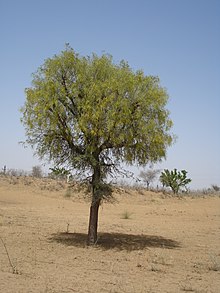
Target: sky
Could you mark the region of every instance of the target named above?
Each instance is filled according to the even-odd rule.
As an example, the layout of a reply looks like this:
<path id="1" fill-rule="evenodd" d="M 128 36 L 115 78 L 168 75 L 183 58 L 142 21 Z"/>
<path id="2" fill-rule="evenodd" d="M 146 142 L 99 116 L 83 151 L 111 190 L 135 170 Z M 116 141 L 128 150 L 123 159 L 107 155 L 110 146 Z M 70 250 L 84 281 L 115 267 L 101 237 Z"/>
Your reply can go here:
<path id="1" fill-rule="evenodd" d="M 31 86 L 32 75 L 46 59 L 60 53 L 68 42 L 81 56 L 107 53 L 111 54 L 116 64 L 124 58 L 134 70 L 142 69 L 146 75 L 154 75 L 159 76 L 162 86 L 166 88 L 169 95 L 169 100 L 167 107 L 171 112 L 170 116 L 174 123 L 173 132 L 178 138 L 175 144 L 167 150 L 167 159 L 154 167 L 161 169 L 185 169 L 192 180 L 190 187 L 194 189 L 208 188 L 213 184 L 220 185 L 220 16 L 220 0 L 94 0 L 0 0 L 0 133 L 1 137 L 0 150 L 0 168 L 4 167 L 16 169 L 31 170 L 33 166 L 43 164 L 34 155 L 31 149 L 23 147 L 18 141 L 25 141 L 25 133 L 24 128 L 20 121 L 21 115 L 19 110 L 25 103 L 24 89 Z"/>

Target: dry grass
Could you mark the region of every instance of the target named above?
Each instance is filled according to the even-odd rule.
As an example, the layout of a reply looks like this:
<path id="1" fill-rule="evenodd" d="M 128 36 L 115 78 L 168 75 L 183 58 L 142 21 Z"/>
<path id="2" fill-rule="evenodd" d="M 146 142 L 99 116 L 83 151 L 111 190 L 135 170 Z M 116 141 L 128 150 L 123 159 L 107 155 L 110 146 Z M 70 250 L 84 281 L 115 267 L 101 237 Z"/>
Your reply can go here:
<path id="1" fill-rule="evenodd" d="M 131 219 L 132 213 L 126 210 L 126 211 L 123 212 L 121 216 L 122 219 Z"/>

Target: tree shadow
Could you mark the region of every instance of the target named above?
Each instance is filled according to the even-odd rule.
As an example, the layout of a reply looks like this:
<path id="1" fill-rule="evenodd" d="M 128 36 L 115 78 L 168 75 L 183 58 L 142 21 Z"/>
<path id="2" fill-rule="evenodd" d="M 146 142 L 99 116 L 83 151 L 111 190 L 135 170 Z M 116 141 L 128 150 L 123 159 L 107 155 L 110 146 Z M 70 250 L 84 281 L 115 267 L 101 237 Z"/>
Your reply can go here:
<path id="1" fill-rule="evenodd" d="M 136 250 L 142 250 L 149 247 L 159 248 L 163 248 L 172 249 L 180 247 L 180 243 L 174 240 L 162 237 L 163 236 L 143 235 L 144 234 L 138 235 L 119 233 L 99 233 L 97 242 L 95 246 L 101 249 L 106 250 L 114 249 L 131 251 Z M 53 234 L 50 240 L 69 246 L 82 247 L 86 247 L 87 234 L 83 233 L 70 233 L 64 232 L 66 233 L 59 233 Z"/>

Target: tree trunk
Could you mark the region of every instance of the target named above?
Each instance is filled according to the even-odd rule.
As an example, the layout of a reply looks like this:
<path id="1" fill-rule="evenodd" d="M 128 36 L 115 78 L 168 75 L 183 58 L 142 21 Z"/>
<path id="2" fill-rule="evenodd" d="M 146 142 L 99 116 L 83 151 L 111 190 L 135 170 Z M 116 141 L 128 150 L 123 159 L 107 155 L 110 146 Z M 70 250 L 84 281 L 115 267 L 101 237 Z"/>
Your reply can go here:
<path id="1" fill-rule="evenodd" d="M 100 194 L 101 174 L 101 169 L 100 167 L 98 155 L 96 157 L 96 165 L 94 166 L 92 180 L 92 202 L 90 208 L 90 213 L 89 224 L 87 241 L 87 245 L 94 245 L 97 241 L 97 236 L 98 220 L 98 216 L 99 208 L 101 200 Z"/>
<path id="2" fill-rule="evenodd" d="M 96 201 L 91 204 L 90 211 L 89 225 L 88 234 L 87 245 L 94 245 L 97 241 L 97 237 L 98 219 L 98 214 L 100 203 L 99 199 L 98 201 Z"/>

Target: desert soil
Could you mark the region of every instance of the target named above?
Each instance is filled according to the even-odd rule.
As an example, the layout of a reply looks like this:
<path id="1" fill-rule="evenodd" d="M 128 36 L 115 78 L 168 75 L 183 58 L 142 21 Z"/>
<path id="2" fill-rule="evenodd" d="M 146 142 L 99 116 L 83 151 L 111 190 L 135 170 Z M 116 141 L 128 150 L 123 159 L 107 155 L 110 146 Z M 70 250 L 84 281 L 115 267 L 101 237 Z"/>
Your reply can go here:
<path id="1" fill-rule="evenodd" d="M 68 187 L 67 183 L 46 179 L 21 178 L 0 176 L 0 292 L 9 293 L 67 293 L 78 292 L 145 293 L 162 292 L 175 293 L 179 292 L 220 293 L 220 196 L 191 198 L 191 197 L 180 198 L 144 191 L 121 190 L 115 193 L 116 202 L 112 203 L 105 203 L 100 207 L 99 224 L 99 238 L 95 247 L 89 247 L 85 246 L 89 212 L 89 201 L 85 202 L 77 191 Z"/>

